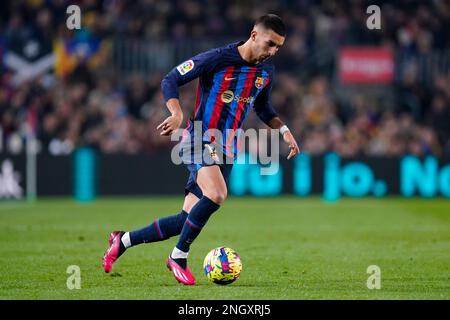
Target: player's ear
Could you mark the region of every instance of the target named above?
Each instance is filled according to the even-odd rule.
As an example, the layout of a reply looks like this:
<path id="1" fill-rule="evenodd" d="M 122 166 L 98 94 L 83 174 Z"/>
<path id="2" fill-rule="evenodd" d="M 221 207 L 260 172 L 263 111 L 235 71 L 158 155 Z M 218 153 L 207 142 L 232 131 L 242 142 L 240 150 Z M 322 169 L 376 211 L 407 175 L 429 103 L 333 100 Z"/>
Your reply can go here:
<path id="1" fill-rule="evenodd" d="M 252 30 L 250 36 L 250 37 L 254 42 L 256 39 L 257 31 L 256 30 Z"/>

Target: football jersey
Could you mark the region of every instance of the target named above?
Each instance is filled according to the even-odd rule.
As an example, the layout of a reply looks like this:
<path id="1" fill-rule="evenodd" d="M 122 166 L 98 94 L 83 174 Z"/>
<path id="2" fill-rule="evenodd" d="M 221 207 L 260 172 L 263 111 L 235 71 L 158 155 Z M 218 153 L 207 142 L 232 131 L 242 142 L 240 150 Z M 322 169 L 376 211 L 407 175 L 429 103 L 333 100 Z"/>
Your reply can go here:
<path id="1" fill-rule="evenodd" d="M 194 111 L 187 123 L 183 141 L 187 141 L 182 148 L 194 147 L 194 141 L 198 141 L 198 136 L 194 140 L 194 133 L 202 136 L 201 143 L 212 143 L 226 155 L 235 159 L 238 151 L 237 144 L 239 131 L 250 110 L 253 109 L 261 120 L 267 123 L 277 115 L 272 107 L 270 97 L 274 73 L 274 67 L 272 63 L 266 60 L 257 64 L 252 64 L 242 59 L 237 47 L 245 42 L 236 42 L 220 48 L 216 48 L 197 55 L 175 67 L 166 75 L 161 84 L 163 94 L 166 101 L 170 99 L 179 97 L 179 87 L 197 78 L 198 83 Z M 187 134 L 191 139 L 185 139 Z"/>

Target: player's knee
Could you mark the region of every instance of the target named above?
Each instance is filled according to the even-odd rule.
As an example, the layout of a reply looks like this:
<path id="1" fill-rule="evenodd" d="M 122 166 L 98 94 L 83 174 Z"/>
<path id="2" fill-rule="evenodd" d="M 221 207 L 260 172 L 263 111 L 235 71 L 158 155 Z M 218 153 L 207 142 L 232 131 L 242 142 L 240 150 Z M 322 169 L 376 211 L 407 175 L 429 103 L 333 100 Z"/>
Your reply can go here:
<path id="1" fill-rule="evenodd" d="M 208 198 L 212 201 L 219 205 L 223 203 L 225 200 L 227 196 L 227 190 L 214 190 L 208 194 Z"/>

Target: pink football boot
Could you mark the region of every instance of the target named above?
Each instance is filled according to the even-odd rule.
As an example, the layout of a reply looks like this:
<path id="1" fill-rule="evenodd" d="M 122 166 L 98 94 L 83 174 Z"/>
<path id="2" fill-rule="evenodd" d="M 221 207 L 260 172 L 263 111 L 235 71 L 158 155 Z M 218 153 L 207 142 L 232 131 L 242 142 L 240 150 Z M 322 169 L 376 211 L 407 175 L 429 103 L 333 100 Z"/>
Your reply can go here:
<path id="1" fill-rule="evenodd" d="M 114 263 L 118 258 L 121 254 L 120 249 L 120 244 L 121 238 L 124 233 L 123 231 L 115 231 L 110 234 L 109 239 L 108 241 L 110 246 L 103 256 L 103 267 L 105 272 L 108 273 L 110 272 Z"/>
<path id="2" fill-rule="evenodd" d="M 168 269 L 172 272 L 176 280 L 181 283 L 187 285 L 194 285 L 196 281 L 188 266 L 185 270 L 181 267 L 169 256 L 167 260 L 167 265 Z"/>

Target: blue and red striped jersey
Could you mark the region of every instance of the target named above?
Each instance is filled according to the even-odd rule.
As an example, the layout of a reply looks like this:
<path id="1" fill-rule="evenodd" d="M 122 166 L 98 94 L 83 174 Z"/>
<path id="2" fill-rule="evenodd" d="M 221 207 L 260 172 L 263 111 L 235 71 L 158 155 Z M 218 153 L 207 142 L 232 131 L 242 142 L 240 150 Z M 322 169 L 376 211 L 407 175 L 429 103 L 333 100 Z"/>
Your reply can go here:
<path id="1" fill-rule="evenodd" d="M 214 142 L 223 148 L 223 153 L 236 159 L 237 149 L 237 135 L 231 135 L 226 132 L 232 132 L 240 129 L 250 110 L 254 109 L 259 118 L 267 124 L 272 119 L 278 115 L 272 108 L 270 96 L 272 88 L 274 69 L 273 64 L 267 60 L 257 64 L 251 64 L 242 59 L 237 48 L 244 42 L 236 42 L 220 48 L 216 48 L 197 55 L 174 68 L 165 76 L 161 84 L 163 94 L 166 101 L 170 99 L 179 97 L 179 87 L 199 77 L 194 111 L 187 124 L 186 132 L 192 135 L 194 130 L 193 122 L 201 121 L 202 134 L 215 129 L 222 133 L 222 141 L 217 140 L 213 133 L 205 142 Z"/>

